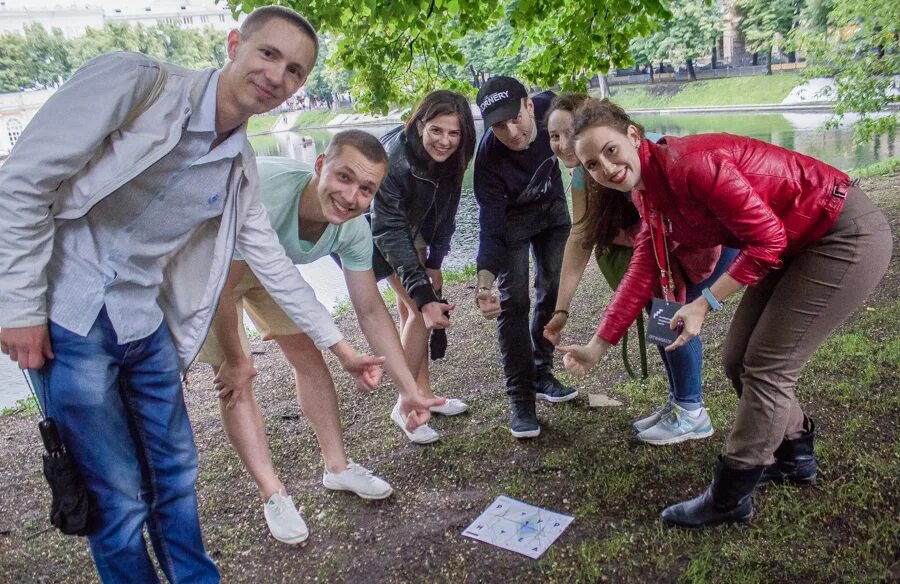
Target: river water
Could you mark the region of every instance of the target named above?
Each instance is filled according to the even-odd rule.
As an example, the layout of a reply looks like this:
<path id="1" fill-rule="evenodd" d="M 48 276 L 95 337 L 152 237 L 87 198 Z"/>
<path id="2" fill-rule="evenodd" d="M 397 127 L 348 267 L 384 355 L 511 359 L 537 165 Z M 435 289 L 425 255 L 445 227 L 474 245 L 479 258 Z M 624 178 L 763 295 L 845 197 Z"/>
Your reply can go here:
<path id="1" fill-rule="evenodd" d="M 635 118 L 648 131 L 675 136 L 708 132 L 727 132 L 756 138 L 807 154 L 844 170 L 863 166 L 898 155 L 900 151 L 900 135 L 892 139 L 885 135 L 864 146 L 854 146 L 850 130 L 842 128 L 827 131 L 819 129 L 828 116 L 824 114 L 723 114 L 642 115 Z M 253 137 L 251 141 L 258 154 L 291 157 L 312 164 L 317 154 L 323 151 L 334 133 L 341 129 L 289 131 Z M 477 250 L 478 230 L 477 209 L 472 190 L 471 168 L 466 176 L 451 252 L 443 264 L 447 269 L 461 268 L 474 261 Z M 328 257 L 314 263 L 303 267 L 301 271 L 316 291 L 318 297 L 329 309 L 348 297 L 341 273 Z M 17 368 L 4 356 L 0 356 L 0 408 L 9 407 L 27 394 L 27 389 Z M 395 125 L 374 125 L 362 128 L 379 138 Z M 478 122 L 479 138 L 483 130 Z"/>

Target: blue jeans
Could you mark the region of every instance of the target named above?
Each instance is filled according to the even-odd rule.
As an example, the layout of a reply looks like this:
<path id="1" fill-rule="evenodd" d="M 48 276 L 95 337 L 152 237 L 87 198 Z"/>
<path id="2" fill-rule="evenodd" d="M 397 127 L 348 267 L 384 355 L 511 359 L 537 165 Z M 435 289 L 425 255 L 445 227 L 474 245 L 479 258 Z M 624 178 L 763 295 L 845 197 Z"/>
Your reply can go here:
<path id="1" fill-rule="evenodd" d="M 142 532 L 146 525 L 158 562 L 170 582 L 219 582 L 218 571 L 202 544 L 195 488 L 197 473 L 197 454 L 182 393 L 179 362 L 169 330 L 164 322 L 150 337 L 122 345 L 117 343 L 117 336 L 104 308 L 85 338 L 51 322 L 49 329 L 54 356 L 34 378 L 46 413 L 55 419 L 64 443 L 73 456 L 85 480 L 92 508 L 89 523 L 89 543 L 101 580 L 106 583 L 159 583 Z"/>
<path id="2" fill-rule="evenodd" d="M 541 376 L 549 375 L 553 367 L 554 346 L 543 337 L 543 328 L 549 321 L 556 306 L 563 253 L 570 229 L 569 222 L 558 224 L 568 218 L 566 214 L 556 218 L 558 223 L 542 230 L 528 238 L 507 243 L 507 268 L 498 275 L 497 280 L 501 303 L 501 313 L 498 319 L 498 335 L 506 382 L 506 391 L 510 401 L 535 401 L 535 383 Z M 535 309 L 530 319 L 529 255 L 533 255 L 535 271 Z"/>
<path id="3" fill-rule="evenodd" d="M 693 410 L 702 406 L 702 342 L 700 336 L 696 336 L 684 346 L 667 353 L 662 346 L 658 346 L 669 382 L 669 393 L 677 405 L 689 410 Z M 724 273 L 740 250 L 722 247 L 722 252 L 713 272 L 707 279 L 697 284 L 688 284 L 686 290 L 686 301 L 690 302 L 698 298 L 701 294 L 703 289 L 708 287 Z"/>

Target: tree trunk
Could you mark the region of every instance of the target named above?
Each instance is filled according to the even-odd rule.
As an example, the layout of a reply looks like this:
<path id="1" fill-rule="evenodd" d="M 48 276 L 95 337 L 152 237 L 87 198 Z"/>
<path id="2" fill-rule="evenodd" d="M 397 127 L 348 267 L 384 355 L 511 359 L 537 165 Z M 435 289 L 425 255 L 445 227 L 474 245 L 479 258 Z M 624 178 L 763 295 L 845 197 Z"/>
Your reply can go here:
<path id="1" fill-rule="evenodd" d="M 770 46 L 767 52 L 766 75 L 772 75 L 772 54 L 773 50 Z"/>
<path id="2" fill-rule="evenodd" d="M 757 66 L 758 64 L 758 54 L 759 53 L 755 52 L 752 54 L 751 65 L 753 66 Z"/>
<path id="3" fill-rule="evenodd" d="M 598 83 L 599 95 L 600 99 L 606 98 L 610 97 L 609 87 L 606 75 L 598 74 Z"/>
<path id="4" fill-rule="evenodd" d="M 471 73 L 473 76 L 473 85 L 474 87 L 479 88 L 480 86 L 479 82 L 478 73 L 472 64 L 470 63 L 469 65 Z"/>
<path id="5" fill-rule="evenodd" d="M 692 59 L 687 59 L 686 62 L 689 75 L 689 79 L 692 81 L 696 81 L 697 79 Z"/>
<path id="6" fill-rule="evenodd" d="M 654 83 L 654 69 L 652 64 L 650 64 L 647 68 L 649 71 L 650 83 Z"/>
<path id="7" fill-rule="evenodd" d="M 717 65 L 717 48 L 715 44 L 716 43 L 713 44 L 711 55 L 711 67 L 714 71 L 715 70 Z"/>

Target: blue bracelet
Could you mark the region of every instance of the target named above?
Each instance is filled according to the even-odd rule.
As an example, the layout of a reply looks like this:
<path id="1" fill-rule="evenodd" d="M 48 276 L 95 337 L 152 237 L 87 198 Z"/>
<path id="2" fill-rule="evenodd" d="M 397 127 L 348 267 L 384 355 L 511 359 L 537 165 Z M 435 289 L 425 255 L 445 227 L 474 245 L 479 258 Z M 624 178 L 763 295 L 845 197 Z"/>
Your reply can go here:
<path id="1" fill-rule="evenodd" d="M 723 307 L 723 303 L 717 300 L 713 294 L 708 287 L 703 289 L 701 293 L 705 299 L 708 303 L 710 307 L 713 312 L 719 311 Z"/>

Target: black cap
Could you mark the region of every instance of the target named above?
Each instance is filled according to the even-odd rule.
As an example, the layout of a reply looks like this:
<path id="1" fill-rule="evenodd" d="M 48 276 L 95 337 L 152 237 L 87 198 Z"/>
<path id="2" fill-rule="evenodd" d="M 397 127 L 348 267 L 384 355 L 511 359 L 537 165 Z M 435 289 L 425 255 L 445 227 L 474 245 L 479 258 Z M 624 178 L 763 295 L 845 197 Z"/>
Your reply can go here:
<path id="1" fill-rule="evenodd" d="M 487 80 L 479 90 L 476 99 L 476 103 L 480 109 L 485 128 L 516 117 L 521 110 L 521 99 L 527 97 L 526 89 L 520 82 L 513 78 L 504 76 L 496 76 Z"/>

